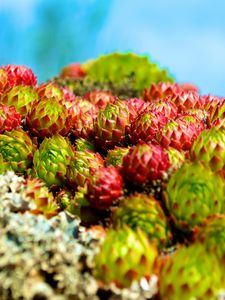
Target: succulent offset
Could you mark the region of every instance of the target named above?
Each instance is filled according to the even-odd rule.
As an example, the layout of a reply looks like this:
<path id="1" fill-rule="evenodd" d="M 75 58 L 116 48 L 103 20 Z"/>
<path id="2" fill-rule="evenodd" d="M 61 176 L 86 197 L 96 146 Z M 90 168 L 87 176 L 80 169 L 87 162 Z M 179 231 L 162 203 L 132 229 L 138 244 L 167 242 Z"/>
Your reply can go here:
<path id="1" fill-rule="evenodd" d="M 129 111 L 124 101 L 119 100 L 113 104 L 108 104 L 104 109 L 100 110 L 96 119 L 94 122 L 94 129 L 95 139 L 97 144 L 101 148 L 105 150 L 109 148 L 113 148 L 115 146 L 121 146 L 125 143 L 126 129 L 129 124 Z"/>
<path id="2" fill-rule="evenodd" d="M 74 155 L 73 150 L 68 140 L 61 136 L 57 134 L 49 138 L 45 138 L 41 144 L 39 148 L 34 155 L 34 170 L 38 178 L 40 178 L 49 186 L 53 185 L 57 185 L 61 186 L 61 185 L 65 184 L 66 178 L 67 167 L 69 166 L 70 162 Z"/>
<path id="3" fill-rule="evenodd" d="M 34 144 L 33 144 L 31 139 L 27 133 L 21 129 L 16 129 L 14 130 L 5 132 L 4 134 L 0 134 L 0 152 L 2 156 L 4 161 L 7 162 L 14 171 L 20 173 L 24 173 L 28 167 L 32 165 L 35 148 Z"/>
<path id="4" fill-rule="evenodd" d="M 138 280 L 142 277 L 146 276 L 148 277 L 152 275 L 154 262 L 157 255 L 157 250 L 149 241 L 146 235 L 139 229 L 136 232 L 126 226 L 125 228 L 116 230 L 111 229 L 111 230 L 107 232 L 105 240 L 101 246 L 100 251 L 96 258 L 95 269 L 95 274 L 96 278 L 107 284 L 113 283 L 119 287 L 127 287 L 131 285 L 132 281 Z"/>
<path id="5" fill-rule="evenodd" d="M 225 186 L 224 179 L 218 173 L 213 173 L 209 167 L 200 161 L 195 162 L 186 162 L 173 174 L 168 183 L 165 202 L 168 210 L 172 217 L 176 226 L 182 230 L 192 230 L 197 225 L 201 225 L 206 218 L 214 214 L 225 214 Z"/>
<path id="6" fill-rule="evenodd" d="M 144 194 L 139 194 L 137 193 L 125 198 L 120 201 L 119 206 L 113 214 L 113 223 L 116 228 L 119 228 L 124 226 L 128 226 L 135 230 L 140 229 L 147 234 L 151 242 L 156 244 L 160 248 L 170 245 L 171 241 L 171 233 L 169 229 L 166 217 L 159 203 L 154 197 Z"/>

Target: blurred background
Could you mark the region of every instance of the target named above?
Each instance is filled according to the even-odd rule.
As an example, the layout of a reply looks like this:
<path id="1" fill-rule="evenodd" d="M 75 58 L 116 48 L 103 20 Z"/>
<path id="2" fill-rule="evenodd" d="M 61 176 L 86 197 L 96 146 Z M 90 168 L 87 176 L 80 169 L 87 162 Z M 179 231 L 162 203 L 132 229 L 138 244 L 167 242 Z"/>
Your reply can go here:
<path id="1" fill-rule="evenodd" d="M 72 62 L 82 61 L 115 51 L 131 51 L 141 54 L 148 54 L 153 61 L 158 62 L 160 66 L 168 68 L 179 82 L 192 82 L 198 85 L 203 94 L 210 93 L 221 96 L 225 96 L 225 1 L 217 0 L 212 1 L 208 0 L 161 0 L 155 1 L 145 0 L 29 0 L 0 0 L 0 66 L 11 63 L 28 65 L 38 77 L 39 82 L 45 81 L 59 73 L 61 67 Z"/>

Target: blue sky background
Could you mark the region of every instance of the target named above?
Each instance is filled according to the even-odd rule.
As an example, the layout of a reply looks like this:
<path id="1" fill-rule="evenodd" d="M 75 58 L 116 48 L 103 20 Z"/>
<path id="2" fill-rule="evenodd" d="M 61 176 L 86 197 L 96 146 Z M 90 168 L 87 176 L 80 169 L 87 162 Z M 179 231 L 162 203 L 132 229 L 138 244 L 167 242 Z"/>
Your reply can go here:
<path id="1" fill-rule="evenodd" d="M 140 54 L 147 54 L 162 66 L 167 67 L 179 82 L 187 81 L 195 83 L 199 86 L 203 94 L 210 93 L 225 96 L 225 1 L 219 0 L 161 0 L 155 1 L 149 0 L 26 0 L 0 0 L 0 65 L 11 63 L 24 64 L 30 66 L 38 76 L 40 82 L 48 79 L 57 74 L 63 65 L 76 61 L 83 61 L 113 51 L 133 51 Z"/>

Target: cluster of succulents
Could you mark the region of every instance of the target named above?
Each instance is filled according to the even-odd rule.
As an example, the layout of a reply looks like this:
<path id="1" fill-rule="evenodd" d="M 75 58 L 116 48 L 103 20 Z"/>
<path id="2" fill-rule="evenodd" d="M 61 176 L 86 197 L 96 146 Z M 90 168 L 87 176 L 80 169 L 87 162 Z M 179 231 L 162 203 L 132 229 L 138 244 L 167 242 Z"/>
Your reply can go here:
<path id="1" fill-rule="evenodd" d="M 166 70 L 161 69 L 146 57 L 129 54 L 114 53 L 86 63 L 66 66 L 59 75 L 48 82 L 38 85 L 32 70 L 26 67 L 11 65 L 0 67 L 0 267 L 0 299 L 144 299 L 174 300 L 179 299 L 223 299 L 225 292 L 225 136 L 225 98 L 209 95 L 201 95 L 197 87 L 191 84 L 177 84 Z"/>

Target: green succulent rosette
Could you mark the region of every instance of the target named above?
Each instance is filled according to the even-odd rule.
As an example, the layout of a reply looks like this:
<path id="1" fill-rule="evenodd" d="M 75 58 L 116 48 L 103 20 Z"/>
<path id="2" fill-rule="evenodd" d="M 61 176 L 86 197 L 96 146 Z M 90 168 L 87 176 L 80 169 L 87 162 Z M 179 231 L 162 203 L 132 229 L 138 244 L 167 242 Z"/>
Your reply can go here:
<path id="1" fill-rule="evenodd" d="M 95 264 L 94 273 L 95 277 L 106 285 L 112 283 L 116 284 L 119 288 L 125 287 L 129 287 L 133 281 L 137 281 L 145 276 L 149 277 L 152 273 L 155 260 L 157 256 L 157 250 L 149 241 L 146 235 L 140 230 L 134 231 L 127 227 L 117 230 L 109 229 L 105 238 L 95 259 Z"/>
<path id="2" fill-rule="evenodd" d="M 123 157 L 129 152 L 129 148 L 121 147 L 115 147 L 115 149 L 112 149 L 108 151 L 105 161 L 106 161 L 107 166 L 113 165 L 115 167 L 122 167 Z"/>
<path id="3" fill-rule="evenodd" d="M 82 186 L 82 188 L 85 184 L 86 180 L 92 176 L 91 171 L 92 170 L 97 169 L 100 167 L 104 166 L 104 161 L 101 156 L 100 154 L 96 153 L 86 150 L 87 151 L 75 151 L 74 155 L 68 167 L 67 174 L 67 180 L 71 187 L 76 189 L 77 186 Z"/>
<path id="4" fill-rule="evenodd" d="M 69 141 L 65 138 L 58 134 L 54 134 L 51 138 L 45 138 L 41 144 L 39 148 L 34 155 L 34 169 L 38 178 L 40 178 L 49 186 L 55 185 L 60 186 L 64 185 L 66 178 L 66 174 L 67 168 L 71 160 L 74 156 L 74 152 L 71 146 Z"/>
<path id="5" fill-rule="evenodd" d="M 35 136 L 43 138 L 46 137 L 50 137 L 55 134 L 66 135 L 69 131 L 71 127 L 71 119 L 68 110 L 61 100 L 56 97 L 47 98 L 45 97 L 40 100 L 35 102 L 31 110 L 28 114 L 26 119 L 27 125 L 31 133 Z"/>
<path id="6" fill-rule="evenodd" d="M 31 166 L 32 164 L 33 158 L 33 154 L 35 150 L 35 146 L 33 145 L 32 141 L 27 133 L 21 129 L 16 129 L 18 130 L 13 130 L 9 132 L 6 131 L 4 134 L 0 134 L 0 152 L 3 158 L 3 160 L 8 164 L 7 169 L 9 167 L 16 172 L 23 174 L 27 168 Z"/>
<path id="7" fill-rule="evenodd" d="M 172 76 L 164 69 L 159 68 L 157 64 L 151 62 L 147 56 L 141 56 L 130 53 L 113 53 L 99 57 L 96 60 L 92 60 L 85 63 L 82 66 L 86 74 L 84 78 L 72 80 L 69 78 L 56 78 L 57 83 L 67 87 L 74 92 L 75 95 L 83 96 L 88 92 L 94 90 L 100 90 L 111 91 L 116 96 L 120 97 L 121 99 L 132 98 L 140 96 L 145 88 L 149 87 L 152 83 L 165 82 L 173 82 L 174 80 Z"/>
<path id="8" fill-rule="evenodd" d="M 218 174 L 213 172 L 208 166 L 198 160 L 197 162 L 185 162 L 171 177 L 168 183 L 165 201 L 168 210 L 172 217 L 177 228 L 184 230 L 191 230 L 197 225 L 201 225 L 206 218 L 214 214 L 225 214 L 225 186 L 224 179 Z"/>
<path id="9" fill-rule="evenodd" d="M 129 111 L 125 102 L 120 100 L 119 100 L 114 104 L 107 104 L 106 108 L 99 111 L 98 116 L 94 122 L 94 130 L 96 143 L 103 149 L 105 150 L 115 147 L 113 146 L 118 146 L 122 145 L 125 141 L 126 129 L 129 124 Z"/>
<path id="10" fill-rule="evenodd" d="M 195 141 L 191 149 L 191 156 L 193 160 L 201 160 L 208 164 L 213 171 L 217 171 L 221 170 L 225 171 L 225 131 L 219 129 L 215 127 L 212 128 L 208 130 L 206 129 L 202 131 Z"/>
<path id="11" fill-rule="evenodd" d="M 153 196 L 148 196 L 150 195 L 136 193 L 121 200 L 118 207 L 115 211 L 113 215 L 113 223 L 116 228 L 121 227 L 125 225 L 130 227 L 134 230 L 137 230 L 139 228 L 146 233 L 151 242 L 155 243 L 159 249 L 170 245 L 172 236 L 168 226 L 168 223 L 165 215 L 160 205 Z"/>
<path id="12" fill-rule="evenodd" d="M 207 252 L 203 244 L 198 243 L 187 247 L 183 246 L 178 249 L 176 253 L 168 258 L 162 268 L 160 274 L 159 291 L 160 299 L 165 300 L 178 300 L 203 299 L 212 300 L 219 299 L 219 294 L 224 288 L 224 275 L 223 270 L 216 256 L 213 252 Z"/>
<path id="13" fill-rule="evenodd" d="M 38 100 L 38 95 L 34 88 L 30 86 L 16 86 L 12 88 L 8 91 L 9 92 L 4 94 L 1 100 L 5 105 L 10 106 L 14 106 L 17 111 L 18 112 L 19 112 L 22 117 L 26 117 L 28 113 L 31 109 L 33 105 L 34 102 Z"/>
<path id="14" fill-rule="evenodd" d="M 166 70 L 161 69 L 155 64 L 151 62 L 147 56 L 141 56 L 131 53 L 113 53 L 106 55 L 102 56 L 95 60 L 89 61 L 82 66 L 86 73 L 87 78 L 91 80 L 95 80 L 103 83 L 112 82 L 116 86 L 122 86 L 128 79 L 133 79 L 132 88 L 138 92 L 142 91 L 153 83 L 161 82 L 162 81 L 168 82 L 172 82 L 173 80 Z"/>

